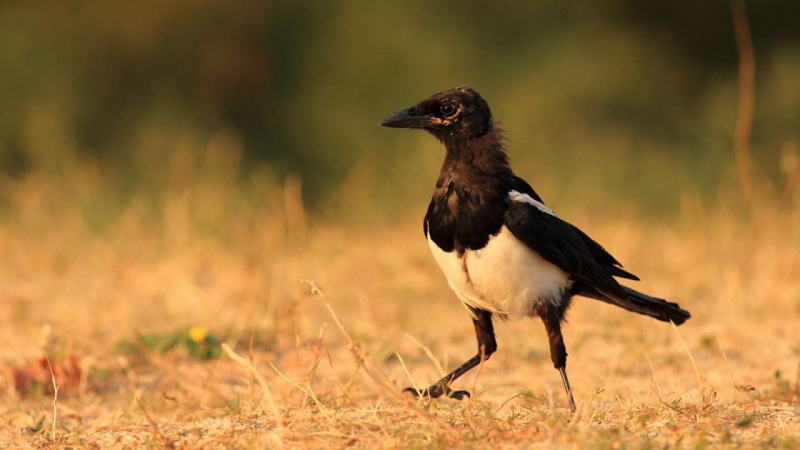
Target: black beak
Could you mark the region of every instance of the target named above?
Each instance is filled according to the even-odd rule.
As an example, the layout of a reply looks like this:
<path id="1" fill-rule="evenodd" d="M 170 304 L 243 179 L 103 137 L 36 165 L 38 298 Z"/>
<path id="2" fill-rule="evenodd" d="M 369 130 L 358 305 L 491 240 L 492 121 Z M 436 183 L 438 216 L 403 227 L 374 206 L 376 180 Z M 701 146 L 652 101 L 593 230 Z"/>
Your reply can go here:
<path id="1" fill-rule="evenodd" d="M 425 115 L 420 115 L 416 113 L 416 109 L 413 107 L 399 110 L 391 114 L 380 123 L 381 126 L 396 128 L 429 128 L 435 124 L 435 120 L 429 116 Z"/>

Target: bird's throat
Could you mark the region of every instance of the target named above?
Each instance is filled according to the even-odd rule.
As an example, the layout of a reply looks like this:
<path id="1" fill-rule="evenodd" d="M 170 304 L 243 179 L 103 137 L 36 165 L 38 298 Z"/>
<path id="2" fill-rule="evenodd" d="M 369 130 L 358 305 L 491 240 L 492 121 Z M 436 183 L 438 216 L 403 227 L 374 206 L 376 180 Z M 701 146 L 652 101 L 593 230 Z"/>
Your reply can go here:
<path id="1" fill-rule="evenodd" d="M 442 169 L 440 181 L 445 181 L 441 178 L 450 179 L 459 179 L 465 177 L 487 175 L 502 177 L 511 175 L 512 173 L 509 165 L 509 161 L 502 143 L 502 137 L 498 132 L 492 131 L 476 137 L 464 138 L 452 137 L 443 140 L 446 150 L 445 160 Z"/>

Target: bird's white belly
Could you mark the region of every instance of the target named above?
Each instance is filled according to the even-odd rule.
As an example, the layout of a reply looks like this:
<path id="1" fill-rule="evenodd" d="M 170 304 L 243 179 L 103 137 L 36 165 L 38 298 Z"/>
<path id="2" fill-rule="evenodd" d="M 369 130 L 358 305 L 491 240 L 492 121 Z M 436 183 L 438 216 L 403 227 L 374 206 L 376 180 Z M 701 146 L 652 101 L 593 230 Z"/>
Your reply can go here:
<path id="1" fill-rule="evenodd" d="M 557 305 L 561 302 L 563 293 L 570 286 L 570 279 L 566 273 L 553 264 L 545 260 L 541 256 L 515 237 L 504 225 L 500 232 L 491 238 L 485 247 L 479 250 L 467 250 L 460 258 L 456 251 L 448 253 L 443 251 L 428 237 L 429 246 L 437 263 L 445 274 L 449 284 L 463 303 L 471 307 L 514 318 L 537 314 L 547 302 Z"/>

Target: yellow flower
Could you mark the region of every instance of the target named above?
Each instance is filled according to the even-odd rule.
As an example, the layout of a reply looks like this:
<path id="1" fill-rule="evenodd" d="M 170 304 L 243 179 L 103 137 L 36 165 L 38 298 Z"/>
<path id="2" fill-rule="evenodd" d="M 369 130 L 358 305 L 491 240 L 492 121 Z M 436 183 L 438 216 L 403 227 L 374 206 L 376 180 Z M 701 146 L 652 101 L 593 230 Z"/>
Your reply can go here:
<path id="1" fill-rule="evenodd" d="M 205 340 L 208 335 L 208 331 L 205 327 L 201 326 L 195 326 L 190 329 L 188 333 L 190 338 L 195 342 L 199 344 L 205 341 Z"/>

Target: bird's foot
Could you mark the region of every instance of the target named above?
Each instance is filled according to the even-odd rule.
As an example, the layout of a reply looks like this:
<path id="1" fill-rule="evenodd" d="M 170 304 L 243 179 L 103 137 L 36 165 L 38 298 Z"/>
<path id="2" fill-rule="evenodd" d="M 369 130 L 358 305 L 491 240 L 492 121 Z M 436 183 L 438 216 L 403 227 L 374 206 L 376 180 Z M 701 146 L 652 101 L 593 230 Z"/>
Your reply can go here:
<path id="1" fill-rule="evenodd" d="M 434 384 L 428 388 L 420 390 L 410 387 L 403 390 L 405 392 L 417 397 L 429 397 L 433 399 L 439 398 L 443 395 L 447 397 L 462 400 L 472 395 L 467 390 L 451 390 L 448 386 L 440 384 Z"/>

